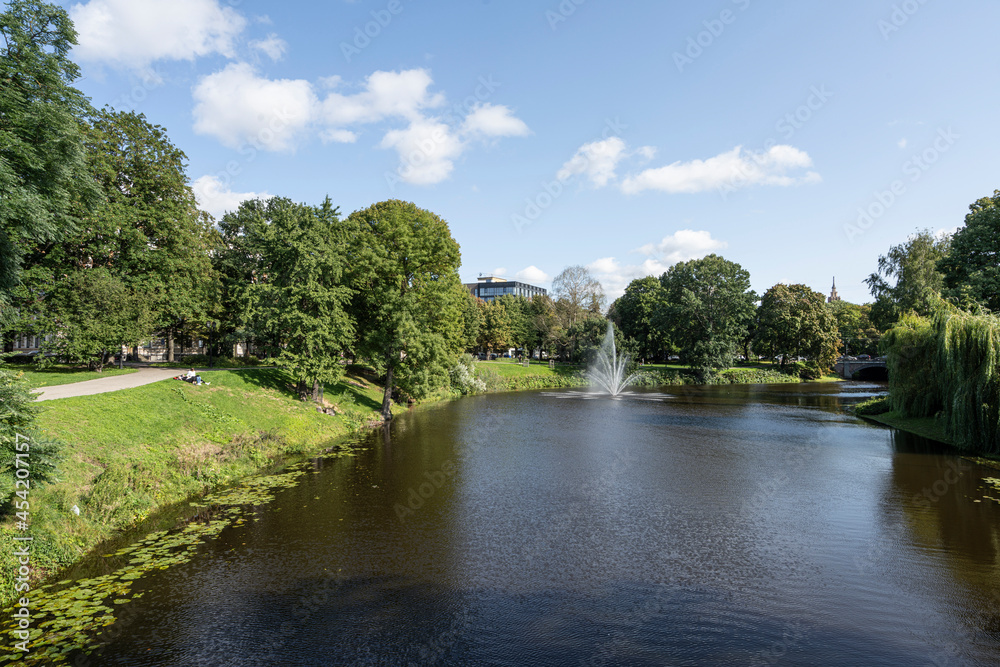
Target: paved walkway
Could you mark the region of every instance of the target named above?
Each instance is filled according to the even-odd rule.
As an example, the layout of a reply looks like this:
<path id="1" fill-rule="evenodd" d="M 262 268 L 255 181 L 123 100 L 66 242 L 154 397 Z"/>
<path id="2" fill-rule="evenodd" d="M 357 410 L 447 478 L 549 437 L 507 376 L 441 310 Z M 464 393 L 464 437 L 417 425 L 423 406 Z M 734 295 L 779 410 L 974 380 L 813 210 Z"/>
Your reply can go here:
<path id="1" fill-rule="evenodd" d="M 75 383 L 40 388 L 35 391 L 39 394 L 36 400 L 41 401 L 104 393 L 141 386 L 185 374 L 185 370 L 174 368 L 158 368 L 140 367 L 136 373 L 114 376 Z"/>

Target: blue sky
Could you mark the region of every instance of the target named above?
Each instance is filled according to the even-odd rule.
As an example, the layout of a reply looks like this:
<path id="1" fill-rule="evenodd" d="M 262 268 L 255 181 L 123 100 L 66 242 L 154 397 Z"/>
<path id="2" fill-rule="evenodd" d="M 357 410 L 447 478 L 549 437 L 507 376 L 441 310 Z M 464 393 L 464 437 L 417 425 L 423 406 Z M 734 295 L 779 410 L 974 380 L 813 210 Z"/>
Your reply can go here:
<path id="1" fill-rule="evenodd" d="M 496 272 L 546 287 L 566 265 L 588 265 L 613 299 L 633 278 L 659 274 L 675 262 L 715 252 L 746 267 L 758 293 L 779 282 L 803 283 L 826 293 L 834 276 L 842 297 L 858 303 L 870 300 L 864 281 L 880 255 L 918 229 L 952 230 L 961 225 L 970 203 L 1000 187 L 997 126 L 1000 5 L 985 1 L 851 1 L 835 4 L 750 0 L 698 2 L 571 0 L 537 2 L 377 0 L 269 3 L 253 0 L 91 0 L 66 4 L 81 36 L 73 57 L 83 68 L 79 86 L 95 105 L 142 112 L 189 155 L 189 176 L 204 208 L 217 216 L 247 196 L 278 195 L 313 204 L 329 195 L 345 214 L 389 197 L 410 200 L 446 219 L 462 248 L 464 280 Z"/>

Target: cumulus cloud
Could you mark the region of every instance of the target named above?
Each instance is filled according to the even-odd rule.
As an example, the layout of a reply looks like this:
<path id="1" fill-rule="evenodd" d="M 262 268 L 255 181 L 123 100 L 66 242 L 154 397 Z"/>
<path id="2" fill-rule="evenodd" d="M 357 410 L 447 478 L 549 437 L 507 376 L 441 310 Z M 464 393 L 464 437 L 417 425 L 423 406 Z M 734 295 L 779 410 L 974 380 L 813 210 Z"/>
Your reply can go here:
<path id="1" fill-rule="evenodd" d="M 601 283 L 610 302 L 619 297 L 633 280 L 650 276 L 660 276 L 676 263 L 700 258 L 727 247 L 727 243 L 713 238 L 709 231 L 679 230 L 673 234 L 665 237 L 660 242 L 646 244 L 635 251 L 647 257 L 640 262 L 624 264 L 614 257 L 599 258 L 585 266 Z"/>
<path id="2" fill-rule="evenodd" d="M 221 71 L 202 78 L 193 89 L 195 132 L 216 137 L 224 145 L 234 148 L 249 144 L 271 151 L 289 151 L 294 149 L 296 136 L 312 123 L 318 101 L 309 82 L 302 80 L 274 79 L 261 78 L 250 64 L 234 62 Z"/>
<path id="3" fill-rule="evenodd" d="M 679 262 L 704 257 L 727 247 L 727 243 L 717 239 L 713 239 L 709 231 L 680 230 L 656 243 L 647 244 L 639 248 L 638 252 L 648 256 L 657 256 L 669 266 Z"/>
<path id="4" fill-rule="evenodd" d="M 320 79 L 317 86 L 305 80 L 269 79 L 259 75 L 254 67 L 245 63 L 232 63 L 221 71 L 202 78 L 194 88 L 195 108 L 195 131 L 215 137 L 225 145 L 236 148 L 248 144 L 269 151 L 292 151 L 298 139 L 308 131 L 313 132 L 325 143 L 356 143 L 362 126 L 381 122 L 389 126 L 377 146 L 383 149 L 395 149 L 400 159 L 393 179 L 417 185 L 430 185 L 447 179 L 453 173 L 455 160 L 479 140 L 529 134 L 528 127 L 505 106 L 478 103 L 464 118 L 449 124 L 432 112 L 444 105 L 444 94 L 430 91 L 433 81 L 428 70 L 419 69 L 391 72 L 377 71 L 371 74 L 356 93 L 341 92 L 345 82 L 337 76 Z"/>
<path id="5" fill-rule="evenodd" d="M 411 184 L 428 185 L 440 182 L 449 177 L 454 167 L 454 161 L 464 150 L 463 141 L 453 133 L 448 125 L 434 120 L 420 118 L 414 121 L 405 129 L 388 131 L 382 141 L 379 147 L 395 149 L 399 153 L 400 163 L 397 172 L 401 179 Z"/>
<path id="6" fill-rule="evenodd" d="M 534 265 L 530 265 L 514 274 L 515 280 L 537 286 L 550 283 L 553 278 L 548 274 Z"/>
<path id="7" fill-rule="evenodd" d="M 246 19 L 230 7 L 222 7 L 217 0 L 91 0 L 86 3 L 73 5 L 68 11 L 78 33 L 78 44 L 72 53 L 79 61 L 102 63 L 124 68 L 145 69 L 155 60 L 191 60 L 197 57 L 217 53 L 228 57 L 233 55 L 235 38 L 245 29 Z"/>
<path id="8" fill-rule="evenodd" d="M 780 145 L 763 152 L 745 151 L 741 146 L 705 160 L 679 161 L 663 167 L 648 169 L 625 179 L 622 184 L 622 190 L 629 195 L 648 190 L 656 190 L 671 193 L 696 193 L 708 190 L 729 188 L 734 189 L 755 185 L 789 186 L 821 181 L 819 174 L 813 171 L 800 173 L 812 166 L 812 160 L 806 152 L 788 145 Z"/>
<path id="9" fill-rule="evenodd" d="M 270 34 L 266 39 L 260 40 L 252 40 L 247 44 L 251 49 L 262 52 L 272 60 L 277 61 L 281 59 L 287 51 L 288 45 L 285 41 L 274 34 Z"/>
<path id="10" fill-rule="evenodd" d="M 615 171 L 619 162 L 627 155 L 626 143 L 618 137 L 609 138 L 585 144 L 579 148 L 574 156 L 562 166 L 556 176 L 561 180 L 566 180 L 576 175 L 585 175 L 594 186 L 602 187 L 615 178 Z"/>
<path id="11" fill-rule="evenodd" d="M 610 303 L 622 295 L 628 285 L 632 280 L 652 275 L 659 276 L 668 269 L 669 265 L 655 258 L 649 258 L 638 264 L 623 265 L 614 257 L 604 257 L 596 260 L 585 266 L 601 284 Z"/>
<path id="12" fill-rule="evenodd" d="M 526 136 L 531 133 L 526 123 L 513 115 L 512 110 L 504 105 L 484 104 L 477 104 L 466 118 L 463 124 L 463 132 L 473 135 L 480 135 L 486 137 Z"/>
<path id="13" fill-rule="evenodd" d="M 439 107 L 444 103 L 444 97 L 441 93 L 431 94 L 429 88 L 433 82 L 429 72 L 423 68 L 396 72 L 376 71 L 367 78 L 363 90 L 357 93 L 345 95 L 335 91 L 330 93 L 323 101 L 321 115 L 324 122 L 333 127 L 377 122 L 389 117 L 399 117 L 411 121 L 421 118 L 423 109 Z M 328 87 L 339 87 L 341 83 L 340 77 L 331 77 L 322 82 Z"/>
<path id="14" fill-rule="evenodd" d="M 245 192 L 235 192 L 231 190 L 229 185 L 222 182 L 218 177 L 206 175 L 195 180 L 192 184 L 192 189 L 201 209 L 208 212 L 216 219 L 221 219 L 226 212 L 236 211 L 241 203 L 246 200 L 271 197 L 269 193 Z"/>

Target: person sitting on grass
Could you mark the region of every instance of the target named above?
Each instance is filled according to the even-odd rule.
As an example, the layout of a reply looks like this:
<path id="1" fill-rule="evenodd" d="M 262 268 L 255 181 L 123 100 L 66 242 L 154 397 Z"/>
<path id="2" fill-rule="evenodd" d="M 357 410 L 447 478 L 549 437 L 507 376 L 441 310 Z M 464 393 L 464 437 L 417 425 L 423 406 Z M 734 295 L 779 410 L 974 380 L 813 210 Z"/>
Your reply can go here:
<path id="1" fill-rule="evenodd" d="M 184 378 L 186 382 L 196 383 L 197 379 L 197 375 L 194 369 L 190 368 Z"/>

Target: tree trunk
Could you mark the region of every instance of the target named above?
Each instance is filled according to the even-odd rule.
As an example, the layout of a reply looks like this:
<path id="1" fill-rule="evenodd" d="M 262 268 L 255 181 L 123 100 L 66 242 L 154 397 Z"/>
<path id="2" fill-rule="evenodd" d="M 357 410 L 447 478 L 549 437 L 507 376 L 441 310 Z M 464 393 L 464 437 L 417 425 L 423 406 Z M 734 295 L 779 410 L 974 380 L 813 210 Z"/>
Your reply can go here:
<path id="1" fill-rule="evenodd" d="M 174 354 L 174 330 L 172 326 L 167 328 L 167 361 L 172 363 L 175 359 Z"/>
<path id="2" fill-rule="evenodd" d="M 312 401 L 316 403 L 320 403 L 322 399 L 322 386 L 318 380 L 314 380 L 312 387 Z"/>
<path id="3" fill-rule="evenodd" d="M 389 366 L 386 372 L 386 381 L 384 391 L 382 407 L 381 413 L 385 422 L 392 420 L 391 407 L 391 398 L 393 382 L 393 371 L 392 366 Z"/>

